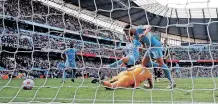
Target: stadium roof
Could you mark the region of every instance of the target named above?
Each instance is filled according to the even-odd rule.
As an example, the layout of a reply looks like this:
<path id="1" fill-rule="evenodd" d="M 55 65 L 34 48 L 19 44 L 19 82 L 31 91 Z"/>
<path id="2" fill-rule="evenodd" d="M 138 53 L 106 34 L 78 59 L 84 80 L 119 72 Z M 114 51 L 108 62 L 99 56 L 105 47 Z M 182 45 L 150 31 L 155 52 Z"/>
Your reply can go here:
<path id="1" fill-rule="evenodd" d="M 62 0 L 36 0 L 34 1 L 38 1 L 42 2 L 48 6 L 54 7 L 59 10 L 61 11 L 65 11 L 67 14 L 74 15 L 74 16 L 87 21 L 95 24 L 98 26 L 106 28 L 113 30 L 115 30 L 117 32 L 123 32 L 123 28 L 126 23 L 120 21 L 114 20 L 111 18 L 106 17 L 101 15 L 98 15 L 92 12 L 82 9 L 81 9 L 76 6 L 66 4 L 65 3 L 63 7 L 63 3 Z"/>
<path id="2" fill-rule="evenodd" d="M 202 0 L 164 0 L 64 0 L 65 3 L 73 4 L 82 8 L 82 9 L 86 9 L 108 17 L 110 17 L 116 20 L 123 21 L 121 22 L 131 23 L 135 25 L 144 25 L 148 24 L 158 27 L 153 30 L 156 30 L 165 33 L 167 29 L 167 34 L 172 34 L 185 37 L 190 37 L 195 39 L 199 39 L 208 40 L 218 41 L 218 22 L 218 18 L 217 0 L 208 0 L 210 1 Z M 179 2 L 177 1 L 187 1 L 185 2 Z M 188 31 L 186 28 L 184 27 L 188 27 Z M 175 25 L 180 24 L 182 25 Z"/>

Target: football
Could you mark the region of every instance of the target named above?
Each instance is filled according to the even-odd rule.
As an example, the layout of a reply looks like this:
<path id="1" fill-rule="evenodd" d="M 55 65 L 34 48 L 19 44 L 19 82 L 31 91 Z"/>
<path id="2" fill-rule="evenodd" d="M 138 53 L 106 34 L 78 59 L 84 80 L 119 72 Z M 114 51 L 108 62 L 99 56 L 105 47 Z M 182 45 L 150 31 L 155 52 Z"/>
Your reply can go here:
<path id="1" fill-rule="evenodd" d="M 32 90 L 32 88 L 33 88 L 35 83 L 34 82 L 32 79 L 27 79 L 23 81 L 21 87 L 25 90 Z"/>

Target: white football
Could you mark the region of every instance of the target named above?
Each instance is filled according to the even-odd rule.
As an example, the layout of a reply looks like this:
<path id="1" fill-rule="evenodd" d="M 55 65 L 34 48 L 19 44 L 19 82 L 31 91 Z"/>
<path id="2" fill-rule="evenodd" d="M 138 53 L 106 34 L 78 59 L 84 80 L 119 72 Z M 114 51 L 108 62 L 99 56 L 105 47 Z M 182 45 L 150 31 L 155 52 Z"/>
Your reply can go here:
<path id="1" fill-rule="evenodd" d="M 33 80 L 31 79 L 27 79 L 25 80 L 24 80 L 21 86 L 24 90 L 31 90 L 33 88 L 35 84 Z"/>

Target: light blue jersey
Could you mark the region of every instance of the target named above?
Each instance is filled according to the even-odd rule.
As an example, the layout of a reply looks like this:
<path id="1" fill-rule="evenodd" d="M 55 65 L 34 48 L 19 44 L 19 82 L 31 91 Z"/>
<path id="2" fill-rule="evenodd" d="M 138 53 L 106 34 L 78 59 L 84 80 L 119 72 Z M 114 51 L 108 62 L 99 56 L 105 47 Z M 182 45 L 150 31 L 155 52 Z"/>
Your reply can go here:
<path id="1" fill-rule="evenodd" d="M 135 35 L 134 33 L 134 38 L 137 40 L 141 41 L 142 43 L 146 44 L 147 47 L 152 47 L 150 48 L 149 48 L 148 53 L 144 56 L 146 57 L 150 57 L 155 59 L 163 57 L 162 48 L 159 47 L 162 47 L 162 45 L 160 41 L 153 35 L 156 35 L 150 32 L 146 35 L 141 38 L 143 39 L 139 40 L 139 36 L 140 34 L 144 34 L 144 30 L 145 31 L 143 28 L 139 27 L 136 29 Z M 156 47 L 158 48 L 155 48 Z"/>
<path id="2" fill-rule="evenodd" d="M 141 45 L 141 43 L 137 40 L 133 40 L 131 44 L 130 42 L 127 46 L 126 45 L 125 52 L 127 55 L 128 58 L 129 56 L 129 62 L 126 64 L 130 65 L 134 65 L 135 62 L 138 61 L 140 54 L 138 49 Z"/>
<path id="3" fill-rule="evenodd" d="M 132 41 L 134 42 L 127 44 L 127 45 L 124 50 L 125 50 L 125 52 L 127 56 L 132 55 L 136 57 L 139 57 L 139 52 L 138 47 L 142 46 L 141 45 L 141 43 L 139 41 L 135 40 Z"/>
<path id="4" fill-rule="evenodd" d="M 63 70 L 65 67 L 65 63 L 64 62 L 60 62 L 57 64 L 57 68 L 61 70 Z"/>
<path id="5" fill-rule="evenodd" d="M 180 72 L 180 67 L 178 63 L 176 63 L 176 71 L 177 73 Z"/>
<path id="6" fill-rule="evenodd" d="M 76 57 L 77 50 L 72 48 L 70 48 L 68 49 L 64 52 L 66 56 L 66 64 L 65 62 L 66 67 L 71 67 L 75 68 L 76 66 L 75 55 Z"/>
<path id="7" fill-rule="evenodd" d="M 65 70 L 65 63 L 61 61 L 61 63 L 60 61 L 57 65 L 57 68 L 60 70 L 62 70 L 62 81 L 65 81 L 66 80 L 67 72 Z"/>
<path id="8" fill-rule="evenodd" d="M 155 59 L 162 58 L 163 58 L 162 47 L 161 49 L 162 45 L 161 42 L 154 36 L 157 35 L 151 32 L 147 32 L 149 33 L 147 34 L 140 39 L 142 40 L 139 40 L 139 35 L 144 34 L 144 30 L 145 31 L 143 28 L 139 27 L 136 30 L 135 35 L 134 33 L 134 38 L 137 40 L 141 41 L 142 43 L 146 44 L 147 47 L 149 47 L 144 57 L 149 58 L 147 57 Z M 165 64 L 164 63 L 161 67 L 164 71 L 166 77 L 169 79 L 170 83 L 174 83 L 174 81 L 172 79 L 168 66 Z M 145 63 L 147 64 L 144 66 L 149 66 L 152 65 L 152 63 L 149 65 L 149 63 Z M 155 65 L 153 62 L 153 67 L 154 65 L 156 66 L 158 66 L 158 64 Z"/>
<path id="9" fill-rule="evenodd" d="M 135 61 L 138 61 L 140 53 L 139 55 L 139 51 L 138 48 L 139 46 L 140 48 L 141 44 L 138 40 L 133 40 L 133 42 L 126 45 L 124 49 L 123 47 L 123 49 L 126 55 L 126 57 L 130 58 L 129 59 L 128 63 L 125 64 L 129 65 L 133 65 L 137 62 Z M 120 65 L 124 62 L 122 60 L 118 60 L 120 61 L 117 61 L 109 65 L 109 67 L 115 67 Z M 121 48 L 116 48 L 118 49 L 122 48 L 120 47 Z"/>
<path id="10" fill-rule="evenodd" d="M 143 36 L 141 40 L 140 39 L 141 42 L 146 44 L 147 47 L 158 47 L 162 46 L 161 42 L 154 36 L 154 33 L 153 35 L 150 31 L 147 35 Z M 135 39 L 138 40 L 139 40 L 139 35 L 144 33 L 145 30 L 144 29 L 139 27 L 139 28 L 136 29 L 136 33 L 133 35 L 135 35 Z"/>

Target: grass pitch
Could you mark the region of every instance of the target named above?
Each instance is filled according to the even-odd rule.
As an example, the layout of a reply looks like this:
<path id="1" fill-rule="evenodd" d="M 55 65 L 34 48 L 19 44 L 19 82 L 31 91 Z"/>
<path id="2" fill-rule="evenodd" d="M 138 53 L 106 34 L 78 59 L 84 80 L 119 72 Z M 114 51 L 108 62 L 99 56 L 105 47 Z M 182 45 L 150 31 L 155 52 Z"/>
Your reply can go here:
<path id="1" fill-rule="evenodd" d="M 62 86 L 61 79 L 34 79 L 35 83 L 35 87 L 31 90 L 27 91 L 27 90 L 20 89 L 20 85 L 23 80 L 19 79 L 12 79 L 9 84 L 8 81 L 10 80 L 0 80 L 0 103 L 17 102 L 52 102 L 73 103 L 71 102 L 78 103 L 149 103 L 151 102 L 156 103 L 160 102 L 161 103 L 172 103 L 172 102 L 176 103 L 185 102 L 183 103 L 192 102 L 202 102 L 204 103 L 209 102 L 211 103 L 218 102 L 218 78 L 203 78 L 193 78 L 175 79 L 177 84 L 176 89 L 172 90 L 166 89 L 168 82 L 164 81 L 162 78 L 159 83 L 155 82 L 155 86 L 154 89 L 144 89 L 142 84 L 140 89 L 128 89 L 106 90 L 101 84 L 94 84 L 90 83 L 92 79 L 83 79 L 79 78 L 72 82 L 68 79 Z M 6 87 L 5 85 L 8 83 Z"/>

